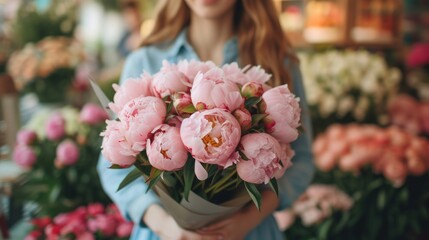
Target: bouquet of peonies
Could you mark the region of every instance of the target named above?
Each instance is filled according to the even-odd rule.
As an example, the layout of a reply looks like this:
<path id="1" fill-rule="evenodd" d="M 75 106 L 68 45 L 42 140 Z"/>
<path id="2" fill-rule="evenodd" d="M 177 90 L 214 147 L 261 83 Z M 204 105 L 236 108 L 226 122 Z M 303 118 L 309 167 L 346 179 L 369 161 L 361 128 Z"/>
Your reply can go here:
<path id="1" fill-rule="evenodd" d="M 414 98 L 408 95 L 397 95 L 389 104 L 389 114 L 392 124 L 400 127 L 404 129 L 413 134 L 424 134 L 429 135 L 429 102 L 420 102 Z"/>
<path id="2" fill-rule="evenodd" d="M 427 186 L 429 179 L 429 158 L 427 154 L 429 143 L 426 139 L 415 136 L 397 127 L 381 128 L 371 125 L 363 125 L 352 124 L 348 125 L 333 125 L 324 133 L 318 136 L 313 145 L 315 156 L 316 165 L 319 169 L 313 182 L 325 184 L 334 184 L 354 199 L 354 207 L 344 214 L 345 220 L 335 220 L 330 223 L 335 229 L 335 239 L 417 239 L 429 220 L 429 197 Z"/>
<path id="3" fill-rule="evenodd" d="M 401 73 L 398 68 L 389 67 L 382 57 L 365 51 L 356 51 L 348 50 L 344 51 L 330 50 L 325 52 L 312 54 L 300 53 L 299 57 L 301 61 L 301 67 L 307 99 L 313 119 L 317 119 L 315 129 L 323 129 L 332 122 L 351 122 L 356 121 L 361 122 L 386 123 L 387 103 L 396 93 L 401 79 Z"/>
<path id="4" fill-rule="evenodd" d="M 77 68 L 84 60 L 83 48 L 76 42 L 70 38 L 62 37 L 48 37 L 35 44 L 29 43 L 21 50 L 13 53 L 8 63 L 8 71 L 14 80 L 16 88 L 20 91 L 34 93 L 37 95 L 40 102 L 48 103 L 53 102 L 64 102 L 66 94 L 71 88 L 72 84 L 75 79 L 75 72 Z"/>
<path id="5" fill-rule="evenodd" d="M 213 62 L 183 61 L 173 65 L 165 61 L 160 71 L 152 76 L 146 73 L 137 79 L 130 79 L 121 86 L 114 85 L 116 92 L 113 102 L 109 104 L 110 109 L 117 115 L 118 119 L 107 121 L 107 126 L 103 134 L 102 154 L 112 164 L 111 168 L 124 168 L 132 165 L 136 167 L 121 184 L 120 188 L 143 174 L 150 188 L 154 188 L 166 208 L 176 219 L 181 226 L 187 228 L 198 228 L 238 210 L 249 201 L 246 190 L 257 207 L 262 203 L 258 185 L 268 184 L 277 192 L 276 178 L 280 178 L 291 164 L 294 153 L 289 144 L 299 136 L 300 114 L 299 100 L 291 93 L 286 85 L 271 88 L 264 84 L 271 78 L 261 67 L 247 67 L 241 70 L 235 62 L 218 68 Z"/>
<path id="6" fill-rule="evenodd" d="M 13 154 L 13 158 L 16 163 L 27 171 L 22 176 L 15 193 L 20 200 L 33 202 L 37 204 L 41 214 L 48 214 L 52 216 L 61 212 L 73 209 L 81 205 L 96 201 L 105 203 L 109 200 L 104 193 L 98 180 L 96 169 L 97 160 L 100 152 L 101 138 L 99 134 L 105 126 L 104 122 L 108 117 L 103 109 L 94 104 L 88 104 L 79 112 L 73 108 L 64 108 L 59 111 L 46 113 L 38 113 L 17 135 L 17 139 Z"/>
<path id="7" fill-rule="evenodd" d="M 312 184 L 300 198 L 296 200 L 290 208 L 274 214 L 280 229 L 284 231 L 288 239 L 308 239 L 312 238 L 323 239 L 331 239 L 335 237 L 334 229 L 338 226 L 329 223 L 340 220 L 345 216 L 340 212 L 347 212 L 353 207 L 353 200 L 346 194 L 333 185 Z M 330 229 L 327 232 L 326 228 Z"/>
<path id="8" fill-rule="evenodd" d="M 390 127 L 385 129 L 370 125 L 359 125 L 351 124 L 349 125 L 333 125 L 325 133 L 318 136 L 314 143 L 313 148 L 315 156 L 316 164 L 321 171 L 327 171 L 331 170 L 338 165 L 341 170 L 353 172 L 357 173 L 365 167 L 369 165 L 376 174 L 382 174 L 396 186 L 402 185 L 405 181 L 408 175 L 420 176 L 429 171 L 429 157 L 426 150 L 429 149 L 429 142 L 423 138 L 411 135 L 407 132 L 396 127 Z"/>
<path id="9" fill-rule="evenodd" d="M 70 212 L 58 214 L 52 218 L 46 217 L 35 218 L 30 221 L 34 229 L 26 236 L 24 240 L 46 240 L 66 239 L 89 240 L 103 239 L 104 240 L 122 240 L 129 239 L 133 228 L 133 223 L 125 220 L 121 215 L 117 207 L 113 204 L 106 207 L 100 203 L 94 203 L 87 206 L 82 206 Z"/>

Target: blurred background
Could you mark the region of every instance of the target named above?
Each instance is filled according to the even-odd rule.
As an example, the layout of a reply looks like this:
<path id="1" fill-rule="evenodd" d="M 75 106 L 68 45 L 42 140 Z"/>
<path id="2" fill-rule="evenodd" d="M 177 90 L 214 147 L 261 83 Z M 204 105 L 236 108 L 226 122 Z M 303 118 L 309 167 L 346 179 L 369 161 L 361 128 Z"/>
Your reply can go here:
<path id="1" fill-rule="evenodd" d="M 289 239 L 428 239 L 429 213 L 429 0 L 274 0 L 279 12 L 279 19 L 299 57 L 314 129 L 314 147 L 316 173 L 311 187 L 287 210 L 276 213 L 277 221 Z M 96 81 L 110 99 L 115 94 L 111 84 L 118 82 L 125 57 L 138 46 L 151 29 L 156 0 L 0 0 L 0 239 L 46 239 L 50 236 L 61 236 L 75 239 L 83 233 L 96 239 L 127 239 L 133 225 L 124 220 L 102 191 L 95 168 L 100 150 L 100 132 L 105 126 L 105 115 L 92 91 L 88 79 Z"/>

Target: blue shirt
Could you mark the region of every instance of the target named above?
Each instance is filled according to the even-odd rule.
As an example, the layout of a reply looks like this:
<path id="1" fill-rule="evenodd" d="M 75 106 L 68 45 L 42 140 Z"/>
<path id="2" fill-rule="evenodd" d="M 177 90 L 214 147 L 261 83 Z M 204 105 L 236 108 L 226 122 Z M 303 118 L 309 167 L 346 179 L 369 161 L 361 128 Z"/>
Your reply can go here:
<path id="1" fill-rule="evenodd" d="M 299 67 L 294 63 L 286 59 L 285 63 L 293 80 L 294 92 L 300 99 L 300 103 L 302 110 L 302 124 L 305 131 L 292 145 L 296 155 L 292 160 L 293 166 L 287 170 L 283 177 L 278 180 L 280 203 L 279 209 L 283 209 L 291 205 L 294 200 L 301 195 L 311 181 L 314 170 L 313 159 L 311 151 L 311 143 L 312 135 L 309 115 Z M 131 220 L 136 224 L 132 234 L 131 239 L 154 240 L 159 239 L 150 229 L 146 227 L 142 221 L 142 217 L 148 207 L 152 204 L 160 203 L 157 197 L 151 190 L 145 194 L 147 186 L 144 182 L 142 178 L 133 182 L 125 188 L 116 193 L 117 186 L 132 169 L 108 169 L 110 164 L 101 156 L 98 165 L 98 171 L 104 188 L 107 193 L 116 204 L 127 219 Z M 134 52 L 127 58 L 121 78 L 121 83 L 130 78 L 137 78 L 145 71 L 151 74 L 156 73 L 161 67 L 163 59 L 176 64 L 179 60 L 188 59 L 199 59 L 192 47 L 187 41 L 186 30 L 183 30 L 174 41 L 167 44 L 144 47 Z M 278 228 L 273 216 L 269 216 L 256 228 L 251 231 L 246 238 L 248 240 L 271 239 L 276 240 L 284 239 L 283 235 Z M 224 58 L 223 63 L 227 63 L 238 61 L 238 43 L 236 38 L 233 38 L 225 44 L 223 53 Z"/>

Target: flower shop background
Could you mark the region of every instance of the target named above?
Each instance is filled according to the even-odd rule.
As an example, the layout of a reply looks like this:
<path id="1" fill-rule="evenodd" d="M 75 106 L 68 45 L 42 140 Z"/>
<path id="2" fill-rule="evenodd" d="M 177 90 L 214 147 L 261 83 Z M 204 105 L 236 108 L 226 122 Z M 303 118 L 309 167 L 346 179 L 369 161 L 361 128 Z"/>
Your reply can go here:
<path id="1" fill-rule="evenodd" d="M 279 224 L 289 239 L 429 239 L 426 227 L 429 223 L 429 75 L 429 0 L 372 0 L 368 1 L 326 0 L 276 0 L 282 25 L 297 49 L 313 123 L 315 164 L 317 169 L 312 186 L 287 210 L 275 214 Z M 149 31 L 152 23 L 150 17 L 156 1 L 111 0 L 107 1 L 84 0 L 62 1 L 57 0 L 17 1 L 0 0 L 0 239 L 43 239 L 55 235 L 109 239 L 126 239 L 132 226 L 121 218 L 116 208 L 104 194 L 100 187 L 95 167 L 100 150 L 99 132 L 104 128 L 106 116 L 93 95 L 88 83 L 88 78 L 97 81 L 110 98 L 114 93 L 110 85 L 118 80 L 123 59 Z"/>

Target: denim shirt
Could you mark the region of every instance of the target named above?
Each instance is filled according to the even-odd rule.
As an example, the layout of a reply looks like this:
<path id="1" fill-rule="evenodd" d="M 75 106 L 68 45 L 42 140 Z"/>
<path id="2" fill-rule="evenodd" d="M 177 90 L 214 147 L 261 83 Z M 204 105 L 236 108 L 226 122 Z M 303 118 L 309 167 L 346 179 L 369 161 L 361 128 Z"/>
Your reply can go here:
<path id="1" fill-rule="evenodd" d="M 292 160 L 293 164 L 286 172 L 282 178 L 278 179 L 280 203 L 279 210 L 290 206 L 295 199 L 299 197 L 311 181 L 314 172 L 313 157 L 311 151 L 311 144 L 312 134 L 309 114 L 302 82 L 302 78 L 298 65 L 286 59 L 285 64 L 290 71 L 290 75 L 293 80 L 294 92 L 300 99 L 300 103 L 302 110 L 302 114 L 301 121 L 305 132 L 300 135 L 297 140 L 292 143 L 292 147 L 295 152 L 295 156 Z M 151 230 L 144 225 L 142 217 L 148 207 L 153 204 L 160 204 L 159 200 L 154 192 L 150 191 L 146 194 L 147 185 L 141 178 L 128 185 L 127 187 L 117 192 L 118 186 L 127 174 L 131 171 L 132 167 L 127 169 L 107 169 L 110 165 L 108 161 L 101 156 L 97 167 L 104 190 L 117 205 L 124 216 L 135 223 L 131 239 L 138 239 L 151 240 L 159 239 Z M 173 42 L 163 44 L 143 47 L 129 55 L 125 63 L 120 82 L 122 83 L 130 78 L 138 78 L 144 71 L 153 74 L 160 70 L 163 59 L 173 63 L 186 59 L 199 59 L 192 47 L 187 40 L 186 29 L 184 29 Z M 258 239 L 284 239 L 283 235 L 278 228 L 273 217 L 269 216 L 257 227 L 250 232 L 246 238 L 247 240 Z M 223 63 L 230 63 L 238 60 L 238 43 L 237 38 L 232 38 L 225 44 L 223 52 L 224 56 Z"/>

